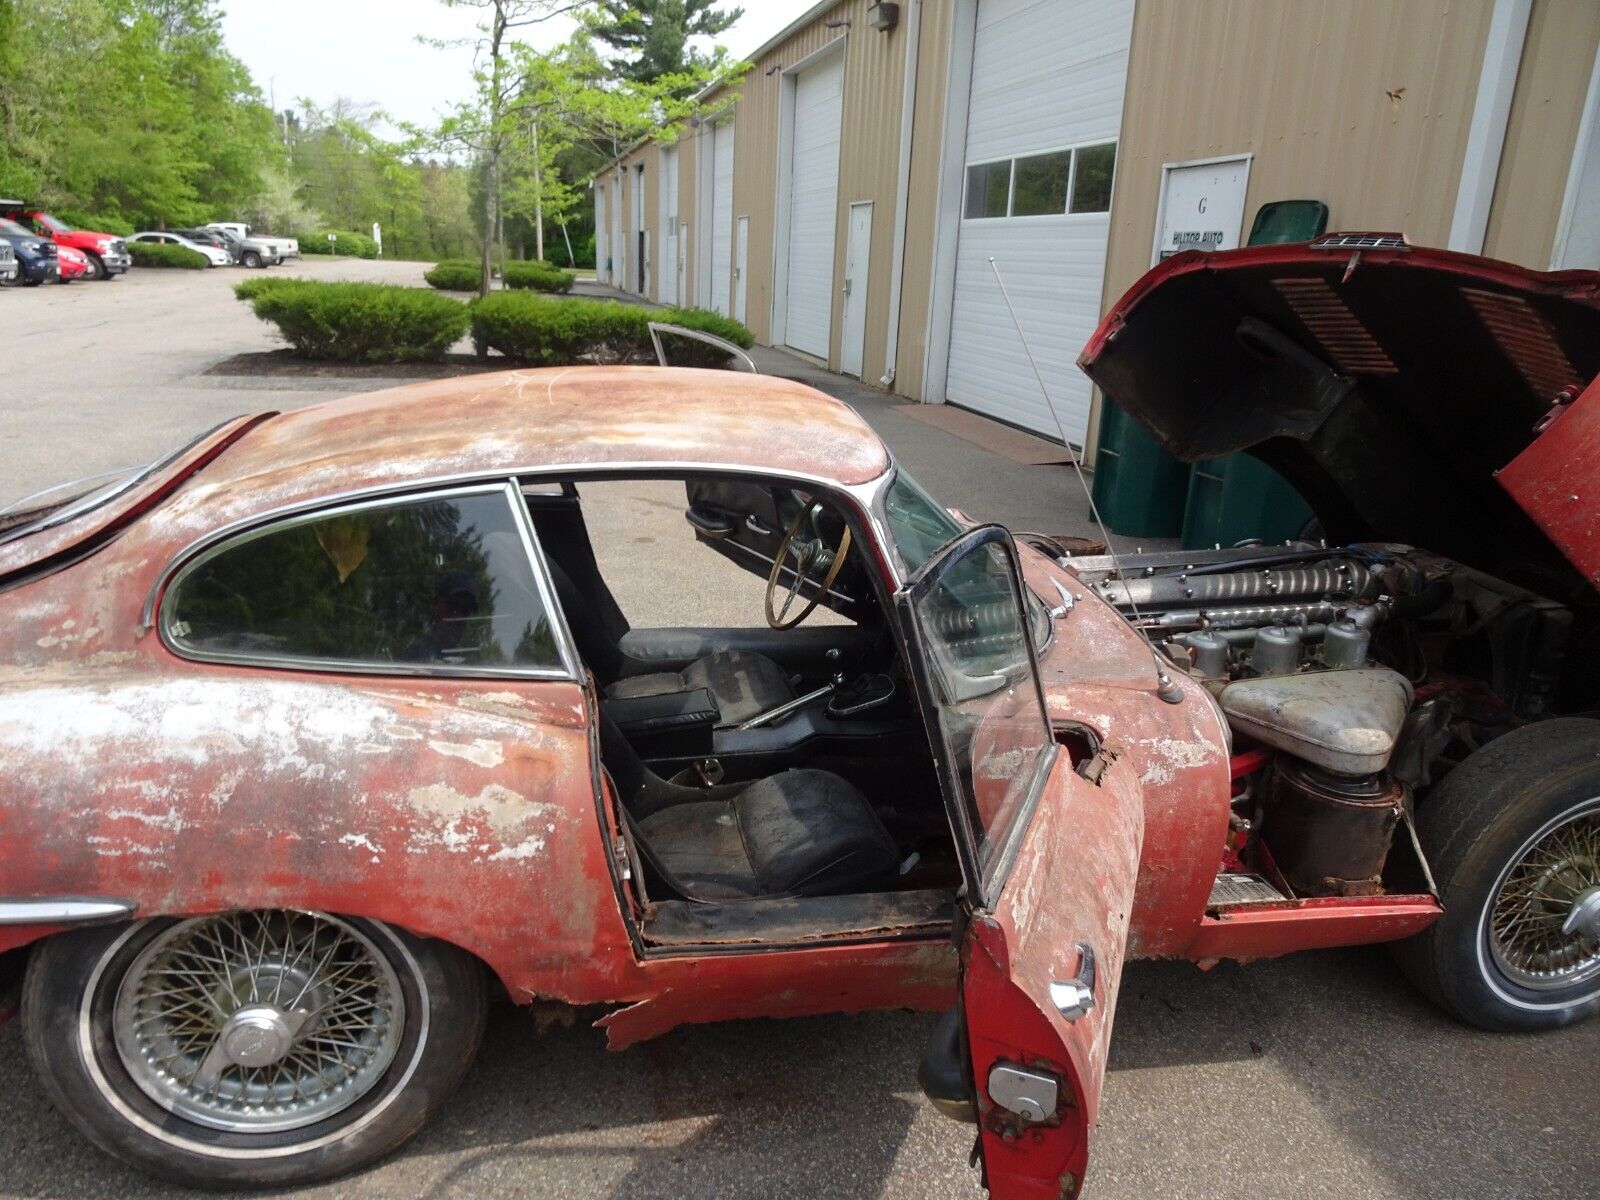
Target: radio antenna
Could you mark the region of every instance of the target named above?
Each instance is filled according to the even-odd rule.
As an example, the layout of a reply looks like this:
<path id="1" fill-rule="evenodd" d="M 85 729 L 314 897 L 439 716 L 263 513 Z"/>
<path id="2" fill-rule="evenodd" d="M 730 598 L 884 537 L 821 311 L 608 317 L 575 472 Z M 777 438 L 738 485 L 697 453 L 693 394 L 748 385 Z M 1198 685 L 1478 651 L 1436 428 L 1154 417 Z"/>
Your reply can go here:
<path id="1" fill-rule="evenodd" d="M 987 260 L 1037 383 L 1063 443 L 1068 448 L 1071 465 L 1081 487 L 1097 529 L 1111 559 L 1117 578 L 1123 579 L 1134 618 L 1134 625 L 1155 657 L 1161 697 L 1174 703 L 1182 698 L 1165 668 L 1164 657 L 1150 641 L 1143 617 L 1122 568 L 1122 562 L 1109 531 L 1101 516 L 1081 464 L 1078 452 L 1073 448 L 1043 375 L 1026 337 L 995 258 L 991 255 Z"/>

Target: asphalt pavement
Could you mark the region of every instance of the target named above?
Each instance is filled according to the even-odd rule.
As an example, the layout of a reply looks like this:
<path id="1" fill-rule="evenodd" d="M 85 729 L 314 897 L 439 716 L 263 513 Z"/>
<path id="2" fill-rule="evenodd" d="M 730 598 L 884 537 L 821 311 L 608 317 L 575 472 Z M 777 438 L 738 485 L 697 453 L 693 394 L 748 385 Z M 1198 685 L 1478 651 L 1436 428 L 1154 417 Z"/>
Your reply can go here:
<path id="1" fill-rule="evenodd" d="M 1325 952 L 1204 972 L 1184 963 L 1134 963 L 1126 973 L 1087 1196 L 1093 1200 L 1504 1197 L 1600 1198 L 1600 1023 L 1539 1037 L 1487 1035 L 1452 1022 L 1414 994 L 1378 948 Z M 682 1197 L 952 1200 L 982 1194 L 966 1163 L 972 1131 L 938 1116 L 919 1096 L 913 1076 L 930 1018 L 899 1013 L 689 1027 L 615 1055 L 581 1015 L 552 1025 L 508 1006 L 493 1016 L 483 1053 L 450 1110 L 397 1155 L 362 1175 L 295 1194 L 313 1198 Z M 403 380 L 314 375 L 208 373 L 221 361 L 274 349 L 274 335 L 228 292 L 243 271 L 139 272 L 120 281 L 0 293 L 11 368 L 0 375 L 0 505 L 54 481 L 148 460 L 232 414 L 288 407 Z M 847 381 L 823 381 L 857 404 L 903 462 L 944 502 L 1020 527 L 1088 534 L 1084 503 L 1066 467 L 1024 467 L 898 412 L 899 405 Z M 0 1196 L 94 1200 L 182 1195 L 93 1151 L 50 1107 L 27 1068 L 16 1023 L 0 1026 Z M 652 562 L 685 529 L 671 487 L 651 485 L 594 499 L 597 536 L 625 609 L 654 603 L 665 624 L 706 610 L 693 582 L 665 587 Z M 310 260 L 279 272 L 420 283 L 420 264 Z M 719 586 L 712 619 L 745 619 L 753 592 Z"/>

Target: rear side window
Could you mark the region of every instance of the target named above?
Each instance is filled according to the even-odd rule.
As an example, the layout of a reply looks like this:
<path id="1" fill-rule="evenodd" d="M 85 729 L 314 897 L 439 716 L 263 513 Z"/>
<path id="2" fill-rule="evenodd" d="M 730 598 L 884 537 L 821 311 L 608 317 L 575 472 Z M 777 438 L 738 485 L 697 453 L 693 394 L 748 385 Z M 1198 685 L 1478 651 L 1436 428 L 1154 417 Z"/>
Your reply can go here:
<path id="1" fill-rule="evenodd" d="M 210 552 L 179 574 L 163 606 L 163 629 L 173 648 L 196 657 L 257 660 L 288 665 L 347 665 L 365 669 L 434 669 L 443 674 L 507 669 L 562 669 L 547 606 L 507 491 L 497 490 L 297 519 L 243 537 Z"/>

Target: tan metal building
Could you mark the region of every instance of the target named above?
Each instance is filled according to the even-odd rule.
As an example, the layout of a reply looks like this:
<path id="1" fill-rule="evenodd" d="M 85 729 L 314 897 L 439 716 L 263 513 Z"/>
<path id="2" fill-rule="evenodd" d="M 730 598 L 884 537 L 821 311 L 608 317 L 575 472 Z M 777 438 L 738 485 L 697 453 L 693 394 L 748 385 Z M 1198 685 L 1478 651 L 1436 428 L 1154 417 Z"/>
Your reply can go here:
<path id="1" fill-rule="evenodd" d="M 1099 402 L 1073 360 L 1100 313 L 1164 252 L 1241 245 L 1261 204 L 1284 199 L 1323 200 L 1333 229 L 1402 230 L 1414 241 L 1487 254 L 1539 268 L 1600 265 L 1600 2 L 1591 0 L 906 0 L 899 4 L 841 0 L 815 6 L 752 56 L 753 67 L 713 116 L 667 140 L 639 145 L 595 178 L 600 278 L 653 300 L 710 307 L 742 319 L 762 343 L 783 346 L 913 400 L 954 403 L 1093 450 L 1099 424 Z M 1052 396 L 1046 406 L 1016 330 L 1020 324 Z"/>

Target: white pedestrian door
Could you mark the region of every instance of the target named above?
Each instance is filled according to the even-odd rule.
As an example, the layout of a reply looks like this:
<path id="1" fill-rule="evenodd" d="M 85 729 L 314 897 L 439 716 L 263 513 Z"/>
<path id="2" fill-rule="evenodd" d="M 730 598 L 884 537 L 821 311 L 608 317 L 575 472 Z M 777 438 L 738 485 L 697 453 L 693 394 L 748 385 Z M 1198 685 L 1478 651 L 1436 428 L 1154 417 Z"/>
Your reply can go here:
<path id="1" fill-rule="evenodd" d="M 840 369 L 842 373 L 860 378 L 863 371 L 868 279 L 873 206 L 870 201 L 851 204 L 845 268 Z"/>
<path id="2" fill-rule="evenodd" d="M 609 282 L 614 287 L 620 288 L 625 285 L 626 277 L 625 269 L 628 258 L 622 232 L 623 187 L 619 177 L 612 184 L 610 198 L 611 234 L 609 244 L 612 268 Z"/>
<path id="3" fill-rule="evenodd" d="M 712 309 L 725 316 L 730 314 L 730 292 L 732 269 L 734 150 L 735 126 L 733 120 L 724 120 L 713 127 L 713 190 L 710 269 L 711 273 L 710 297 Z"/>
<path id="4" fill-rule="evenodd" d="M 742 323 L 746 321 L 746 313 L 749 236 L 749 218 L 741 215 L 737 221 L 734 276 L 733 318 Z"/>
<path id="5" fill-rule="evenodd" d="M 659 178 L 660 198 L 660 215 L 658 223 L 663 239 L 660 257 L 660 269 L 655 272 L 658 289 L 657 300 L 668 305 L 679 304 L 679 253 L 678 220 L 678 153 L 676 147 L 666 146 L 661 149 Z"/>
<path id="6" fill-rule="evenodd" d="M 822 63 L 801 72 L 795 83 L 792 152 L 788 177 L 790 194 L 784 329 L 784 343 L 791 347 L 824 359 L 829 355 L 834 283 L 834 265 L 844 67 L 844 54 L 833 53 Z"/>
<path id="7" fill-rule="evenodd" d="M 594 186 L 596 246 L 596 265 L 597 279 L 601 282 L 609 282 L 609 270 L 608 257 L 610 252 L 606 204 L 606 189 L 604 183 Z"/>
<path id="8" fill-rule="evenodd" d="M 1087 429 L 1092 386 L 1076 365 L 1076 356 L 1098 323 L 1110 219 L 1111 193 L 1135 0 L 978 0 L 964 160 L 965 167 L 945 391 L 947 400 L 1025 428 L 1059 438 L 1057 421 L 1039 386 L 989 260 L 998 268 L 1069 441 L 1081 444 Z"/>

